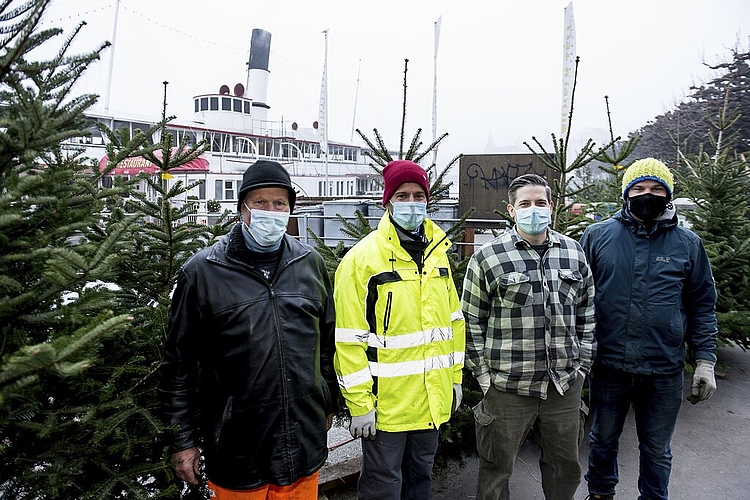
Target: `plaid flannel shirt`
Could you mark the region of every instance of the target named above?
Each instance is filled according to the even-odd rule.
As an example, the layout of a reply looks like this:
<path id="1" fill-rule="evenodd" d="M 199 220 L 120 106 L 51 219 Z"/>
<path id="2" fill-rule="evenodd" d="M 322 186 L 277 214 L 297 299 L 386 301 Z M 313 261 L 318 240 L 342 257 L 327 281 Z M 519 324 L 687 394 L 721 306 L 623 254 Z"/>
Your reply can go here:
<path id="1" fill-rule="evenodd" d="M 550 229 L 546 252 L 541 257 L 513 228 L 482 246 L 470 259 L 464 280 L 462 303 L 466 324 L 466 366 L 471 369 L 475 377 L 489 371 L 495 388 L 506 392 L 546 399 L 549 381 L 561 395 L 575 382 L 578 371 L 588 374 L 596 352 L 593 278 L 582 248 L 576 241 Z"/>

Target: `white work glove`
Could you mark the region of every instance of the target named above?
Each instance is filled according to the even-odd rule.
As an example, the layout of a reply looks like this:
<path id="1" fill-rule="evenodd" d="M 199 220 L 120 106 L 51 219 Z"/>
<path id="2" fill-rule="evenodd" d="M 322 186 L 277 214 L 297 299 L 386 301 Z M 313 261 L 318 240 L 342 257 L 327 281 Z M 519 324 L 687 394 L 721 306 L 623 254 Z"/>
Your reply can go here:
<path id="1" fill-rule="evenodd" d="M 478 383 L 482 391 L 485 396 L 488 391 L 491 384 L 490 372 L 485 372 L 476 377 Z"/>
<path id="2" fill-rule="evenodd" d="M 376 433 L 376 429 L 375 425 L 376 421 L 375 408 L 366 414 L 359 416 L 352 416 L 349 429 L 351 434 L 354 438 L 362 437 L 366 439 L 374 438 Z"/>
<path id="3" fill-rule="evenodd" d="M 690 394 L 687 399 L 693 404 L 709 399 L 717 388 L 714 373 L 714 368 L 715 362 L 706 360 L 698 360 L 693 376 Z"/>
<path id="4" fill-rule="evenodd" d="M 462 388 L 461 384 L 454 383 L 453 386 L 454 401 L 453 412 L 457 411 L 461 404 L 463 395 Z"/>

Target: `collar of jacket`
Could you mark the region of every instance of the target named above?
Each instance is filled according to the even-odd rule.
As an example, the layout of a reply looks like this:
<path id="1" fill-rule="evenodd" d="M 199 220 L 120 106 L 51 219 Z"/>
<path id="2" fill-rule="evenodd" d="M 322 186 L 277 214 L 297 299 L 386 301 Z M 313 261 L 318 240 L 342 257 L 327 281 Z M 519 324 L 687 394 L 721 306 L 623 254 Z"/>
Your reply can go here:
<path id="1" fill-rule="evenodd" d="M 444 247 L 446 253 L 452 244 L 443 230 L 429 218 L 425 218 L 423 223 L 424 231 L 424 235 L 428 244 L 424 251 L 424 260 L 426 261 L 428 257 L 434 250 Z M 403 252 L 403 255 L 408 256 L 408 252 L 400 245 L 400 240 L 395 225 L 391 222 L 389 213 L 386 210 L 378 225 L 377 230 L 387 241 L 391 242 L 396 252 Z"/>
<path id="2" fill-rule="evenodd" d="M 411 247 L 419 251 L 423 251 L 430 244 L 425 235 L 425 224 L 420 225 L 419 230 L 415 232 L 407 232 L 401 228 L 391 220 L 391 223 L 394 227 L 399 238 L 400 244 L 406 248 Z"/>
<path id="3" fill-rule="evenodd" d="M 510 235 L 512 242 L 516 248 L 523 247 L 531 247 L 531 244 L 529 243 L 520 236 L 516 229 L 516 226 L 514 225 L 511 230 Z M 559 246 L 560 242 L 559 233 L 558 233 L 550 228 L 547 229 L 548 234 L 547 243 L 555 246 Z"/>
<path id="4" fill-rule="evenodd" d="M 628 226 L 637 236 L 652 236 L 659 232 L 673 228 L 678 224 L 678 219 L 676 213 L 669 219 L 656 220 L 654 224 L 650 228 L 641 221 L 632 216 L 627 209 L 624 207 L 613 215 L 613 218 Z"/>
<path id="5" fill-rule="evenodd" d="M 241 233 L 242 229 L 241 224 L 239 223 L 233 226 L 229 233 L 220 238 L 213 246 L 208 258 L 208 260 L 221 264 L 244 269 L 244 270 L 255 273 L 256 271 L 247 263 L 250 253 L 245 244 L 244 239 Z M 307 255 L 311 251 L 311 247 L 300 242 L 285 233 L 280 247 L 281 251 L 281 256 L 277 268 L 277 275 L 281 272 L 283 268 L 292 262 Z"/>

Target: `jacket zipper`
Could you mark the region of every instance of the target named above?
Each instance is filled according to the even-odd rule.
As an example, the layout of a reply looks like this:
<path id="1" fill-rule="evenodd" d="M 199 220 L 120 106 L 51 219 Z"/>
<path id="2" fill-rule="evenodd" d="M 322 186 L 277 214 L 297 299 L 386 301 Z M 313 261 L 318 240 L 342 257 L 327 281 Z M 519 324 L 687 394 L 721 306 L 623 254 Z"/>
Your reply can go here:
<path id="1" fill-rule="evenodd" d="M 386 302 L 384 322 L 383 323 L 384 328 L 383 335 L 383 347 L 386 348 L 386 337 L 389 326 L 390 317 L 391 313 L 392 305 L 392 291 L 389 291 Z"/>

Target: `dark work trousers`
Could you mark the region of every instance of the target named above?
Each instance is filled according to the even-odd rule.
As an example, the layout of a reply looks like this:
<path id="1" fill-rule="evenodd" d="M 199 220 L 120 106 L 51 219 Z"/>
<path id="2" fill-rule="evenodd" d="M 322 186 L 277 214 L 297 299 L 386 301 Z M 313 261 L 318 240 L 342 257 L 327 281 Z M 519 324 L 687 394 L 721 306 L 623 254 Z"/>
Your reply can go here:
<path id="1" fill-rule="evenodd" d="M 507 500 L 511 498 L 508 484 L 519 450 L 536 423 L 534 435 L 541 450 L 540 467 L 545 500 L 572 500 L 581 479 L 581 467 L 578 460 L 581 420 L 581 390 L 583 386 L 584 376 L 580 374 L 575 383 L 561 396 L 551 382 L 548 387 L 546 400 L 503 392 L 491 386 L 484 398 L 474 409 L 477 446 L 480 458 L 476 500 Z"/>
<path id="2" fill-rule="evenodd" d="M 358 500 L 429 500 L 432 486 L 431 475 L 438 443 L 439 430 L 426 430 L 399 432 L 386 432 L 378 430 L 374 440 L 362 439 L 362 462 L 358 490 Z"/>

